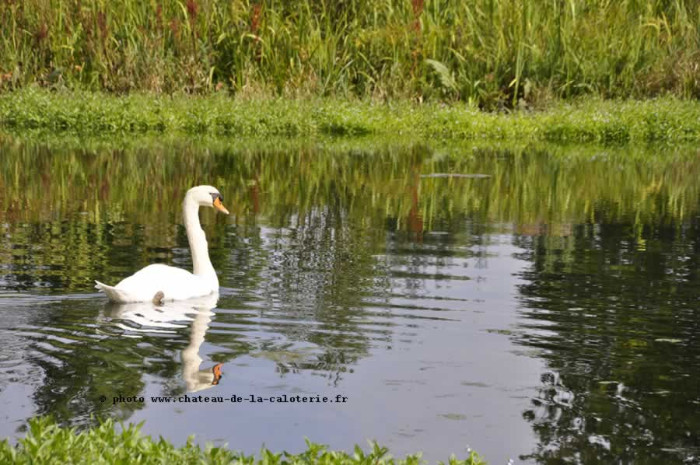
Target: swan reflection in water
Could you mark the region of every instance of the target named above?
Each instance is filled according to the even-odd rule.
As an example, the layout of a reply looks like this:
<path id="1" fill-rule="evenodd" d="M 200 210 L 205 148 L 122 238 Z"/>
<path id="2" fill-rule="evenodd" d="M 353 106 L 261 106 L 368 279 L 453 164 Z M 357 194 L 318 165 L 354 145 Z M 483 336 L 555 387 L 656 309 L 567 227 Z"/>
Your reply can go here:
<path id="1" fill-rule="evenodd" d="M 199 354 L 200 348 L 205 339 L 205 335 L 214 314 L 213 310 L 216 306 L 218 299 L 218 293 L 213 293 L 208 296 L 179 301 L 172 301 L 161 304 L 141 302 L 137 303 L 119 304 L 111 302 L 107 304 L 107 313 L 111 318 L 125 320 L 116 325 L 132 333 L 171 333 L 178 329 L 185 328 L 187 322 L 191 322 L 190 327 L 189 343 L 182 352 L 183 376 L 188 392 L 195 392 L 210 388 L 218 384 L 222 376 L 223 363 L 218 363 L 211 367 L 200 369 L 203 360 Z"/>

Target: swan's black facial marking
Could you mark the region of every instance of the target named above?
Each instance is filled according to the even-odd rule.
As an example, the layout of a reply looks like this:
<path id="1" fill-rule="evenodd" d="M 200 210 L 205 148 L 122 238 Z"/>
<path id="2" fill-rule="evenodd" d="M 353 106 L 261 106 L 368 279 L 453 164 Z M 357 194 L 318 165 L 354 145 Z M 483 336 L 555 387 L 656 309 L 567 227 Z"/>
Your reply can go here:
<path id="1" fill-rule="evenodd" d="M 219 211 L 223 213 L 228 215 L 229 211 L 225 208 L 222 201 L 223 201 L 223 197 L 220 193 L 216 192 L 209 193 L 212 197 L 212 206 Z"/>

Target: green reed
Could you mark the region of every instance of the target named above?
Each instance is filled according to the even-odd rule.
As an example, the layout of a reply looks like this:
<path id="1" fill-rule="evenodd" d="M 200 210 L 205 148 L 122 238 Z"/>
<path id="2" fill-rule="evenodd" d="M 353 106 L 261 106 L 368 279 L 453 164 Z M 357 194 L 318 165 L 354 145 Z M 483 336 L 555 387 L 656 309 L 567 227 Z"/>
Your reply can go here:
<path id="1" fill-rule="evenodd" d="M 327 96 L 471 101 L 487 108 L 548 102 L 548 98 L 592 94 L 607 97 L 645 97 L 668 93 L 683 97 L 699 97 L 700 3 L 680 0 L 545 0 L 477 0 L 463 3 L 440 0 L 303 0 L 295 3 L 276 0 L 187 0 L 180 2 L 126 0 L 118 3 L 101 0 L 5 0 L 0 3 L 0 88 L 13 89 L 35 83 L 47 86 L 123 92 L 131 90 L 202 93 L 220 91 L 240 95 Z"/>

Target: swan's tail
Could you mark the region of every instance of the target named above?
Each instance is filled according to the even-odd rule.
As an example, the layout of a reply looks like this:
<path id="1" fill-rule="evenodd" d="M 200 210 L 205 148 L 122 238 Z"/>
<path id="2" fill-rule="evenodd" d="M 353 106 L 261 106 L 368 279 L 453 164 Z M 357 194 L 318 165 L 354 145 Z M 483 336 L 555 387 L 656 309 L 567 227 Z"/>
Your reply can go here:
<path id="1" fill-rule="evenodd" d="M 110 301 L 118 303 L 126 303 L 132 301 L 127 293 L 121 290 L 111 286 L 105 284 L 95 280 L 96 284 L 96 288 L 102 291 L 106 294 Z"/>

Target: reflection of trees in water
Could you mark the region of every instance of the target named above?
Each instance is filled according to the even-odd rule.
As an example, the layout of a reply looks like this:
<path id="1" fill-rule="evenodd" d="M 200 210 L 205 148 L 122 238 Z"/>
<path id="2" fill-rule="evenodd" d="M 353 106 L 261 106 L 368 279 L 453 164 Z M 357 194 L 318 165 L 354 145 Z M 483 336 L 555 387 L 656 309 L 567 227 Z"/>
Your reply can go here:
<path id="1" fill-rule="evenodd" d="M 531 269 L 522 276 L 528 282 L 520 287 L 523 305 L 522 333 L 515 337 L 519 343 L 539 349 L 552 372 L 543 374 L 538 396 L 524 415 L 539 437 L 540 445 L 529 457 L 544 463 L 578 462 L 589 463 L 682 463 L 682 459 L 697 455 L 700 445 L 700 417 L 697 413 L 700 371 L 700 315 L 696 303 L 700 297 L 700 221 L 659 225 L 604 224 L 577 226 L 569 237 L 543 236 L 519 239 L 519 244 L 527 250 L 524 258 L 532 262 Z"/>
<path id="2" fill-rule="evenodd" d="M 91 291 L 94 276 L 115 282 L 147 263 L 162 262 L 188 266 L 189 258 L 180 217 L 181 200 L 187 188 L 198 183 L 214 183 L 222 189 L 237 223 L 248 223 L 262 220 L 274 227 L 285 228 L 315 211 L 334 216 L 333 221 L 361 226 L 376 246 L 383 247 L 381 230 L 389 217 L 396 228 L 420 238 L 443 222 L 452 224 L 464 214 L 485 221 L 529 225 L 581 223 L 596 216 L 592 206 L 605 202 L 613 218 L 681 218 L 698 210 L 695 200 L 700 194 L 700 158 L 670 154 L 637 160 L 634 150 L 611 156 L 611 149 L 568 150 L 560 154 L 518 149 L 451 149 L 439 154 L 426 146 L 373 146 L 345 151 L 301 145 L 284 151 L 253 146 L 233 149 L 224 142 L 209 149 L 190 142 L 163 143 L 121 150 L 102 146 L 89 151 L 78 145 L 54 151 L 46 147 L 20 143 L 4 146 L 0 165 L 0 253 L 0 286 L 12 289 L 31 289 L 38 285 L 70 292 Z M 218 253 L 224 243 L 225 219 L 201 213 L 208 228 L 212 259 L 217 269 L 225 268 L 234 250 Z M 420 178 L 419 174 L 436 172 L 487 173 L 490 179 Z"/>
<path id="3" fill-rule="evenodd" d="M 58 421 L 76 424 L 88 424 L 105 415 L 126 419 L 135 410 L 144 406 L 138 402 L 112 404 L 113 396 L 135 396 L 140 394 L 144 388 L 143 375 L 144 360 L 149 359 L 148 372 L 170 377 L 177 372 L 178 363 L 168 354 L 174 354 L 179 347 L 178 341 L 155 337 L 146 337 L 140 340 L 124 336 L 118 331 L 107 332 L 112 328 L 95 322 L 96 310 L 105 303 L 67 300 L 46 308 L 51 311 L 42 312 L 30 325 L 35 328 L 28 337 L 31 342 L 27 357 L 30 364 L 39 368 L 42 375 L 41 385 L 35 391 L 34 398 L 39 414 L 52 414 Z M 107 397 L 104 402 L 100 400 L 100 396 Z"/>
<path id="4" fill-rule="evenodd" d="M 237 228 L 236 240 L 237 248 L 232 264 L 235 268 L 234 276 L 229 275 L 221 284 L 234 287 L 236 296 L 227 297 L 221 304 L 229 308 L 254 304 L 263 331 L 269 331 L 285 336 L 277 341 L 260 341 L 254 350 L 263 354 L 289 354 L 281 359 L 271 355 L 281 374 L 303 369 L 312 369 L 326 372 L 335 379 L 360 357 L 366 355 L 370 338 L 388 338 L 390 333 L 384 330 L 374 331 L 371 336 L 362 324 L 364 317 L 362 307 L 363 298 L 376 292 L 373 253 L 377 245 L 353 224 L 342 207 L 336 203 L 299 214 L 291 214 L 283 227 L 273 228 L 248 226 Z M 221 313 L 217 318 L 218 323 L 235 325 L 242 323 L 236 313 Z M 213 335 L 212 342 L 227 346 L 226 335 Z M 305 344 L 312 344 L 313 350 L 306 352 L 309 347 Z"/>
<path id="5" fill-rule="evenodd" d="M 123 150 L 68 148 L 55 151 L 31 145 L 13 144 L 0 156 L 0 161 L 0 287 L 15 290 L 36 289 L 37 282 L 56 292 L 92 292 L 94 277 L 113 283 L 148 263 L 163 262 L 186 268 L 192 266 L 179 212 L 185 189 L 200 182 L 219 185 L 233 214 L 229 220 L 201 212 L 213 263 L 225 288 L 214 324 L 225 329 L 208 333 L 206 339 L 224 350 L 213 356 L 222 361 L 253 352 L 274 361 L 281 374 L 300 369 L 319 370 L 334 379 L 367 353 L 373 341 L 389 342 L 393 331 L 365 301 L 366 295 L 390 295 L 396 282 L 408 297 L 420 297 L 425 282 L 446 277 L 425 270 L 446 268 L 454 258 L 473 258 L 473 251 L 454 253 L 455 244 L 479 244 L 485 230 L 478 225 L 515 223 L 520 231 L 553 233 L 530 245 L 533 269 L 523 290 L 533 324 L 548 319 L 555 326 L 521 338 L 521 342 L 550 350 L 552 369 L 559 381 L 542 392 L 575 392 L 569 412 L 584 412 L 600 404 L 617 406 L 594 380 L 613 380 L 648 404 L 653 397 L 634 393 L 641 382 L 634 376 L 648 377 L 660 385 L 692 382 L 669 371 L 657 376 L 658 366 L 644 367 L 662 353 L 682 359 L 691 345 L 694 310 L 686 307 L 689 280 L 697 280 L 679 247 L 695 246 L 686 226 L 668 229 L 676 236 L 655 238 L 659 232 L 631 228 L 625 237 L 609 229 L 575 228 L 571 237 L 571 225 L 600 220 L 599 205 L 606 204 L 610 223 L 635 218 L 635 224 L 678 221 L 698 210 L 700 163 L 698 157 L 635 155 L 636 147 L 615 156 L 612 149 L 539 150 L 454 148 L 438 152 L 426 146 L 373 146 L 342 150 L 303 145 L 282 150 L 224 143 L 208 148 L 193 143 L 177 142 Z M 71 390 L 72 396 L 87 400 L 88 384 L 99 377 L 116 384 L 125 366 L 140 366 L 149 358 L 148 372 L 169 379 L 176 379 L 178 342 L 148 336 L 144 348 L 128 339 L 111 342 L 115 350 L 102 350 L 98 344 L 84 342 L 56 355 L 39 356 L 53 390 Z M 648 326 L 672 328 L 668 334 L 683 334 L 682 343 L 667 343 L 664 350 L 643 331 Z M 490 179 L 420 178 L 420 173 L 489 173 Z M 226 325 L 270 333 L 257 342 L 226 330 Z M 69 316 L 53 315 L 44 327 L 70 326 Z M 655 248 L 671 243 L 675 252 L 659 258 Z M 561 415 L 555 395 L 551 414 L 533 408 L 533 415 Z M 646 247 L 646 253 L 624 248 L 631 242 Z M 61 370 L 74 374 L 76 385 L 72 389 Z M 68 401 L 50 399 L 50 388 L 43 388 L 44 403 Z M 159 353 L 165 361 L 150 362 L 153 353 Z M 125 387 L 141 390 L 136 378 Z M 558 423 L 554 420 L 539 423 L 543 429 Z M 67 403 L 58 410 L 80 409 Z M 679 361 L 670 364 L 685 374 Z"/>

